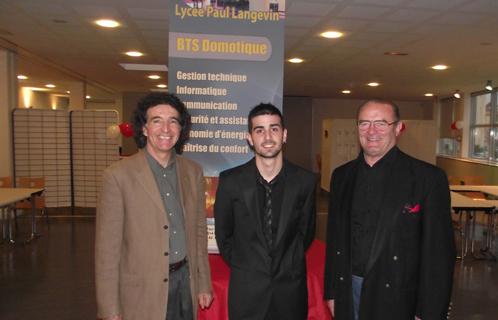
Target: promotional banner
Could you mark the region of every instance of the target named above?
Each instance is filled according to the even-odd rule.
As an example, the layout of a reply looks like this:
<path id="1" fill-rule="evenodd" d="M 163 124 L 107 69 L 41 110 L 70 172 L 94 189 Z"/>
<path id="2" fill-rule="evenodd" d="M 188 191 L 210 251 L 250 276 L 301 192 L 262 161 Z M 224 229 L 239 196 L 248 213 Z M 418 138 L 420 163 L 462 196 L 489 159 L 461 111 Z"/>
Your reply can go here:
<path id="1" fill-rule="evenodd" d="M 284 24 L 285 0 L 170 0 L 169 5 L 170 31 L 169 36 L 169 92 L 177 94 L 187 107 L 192 116 L 192 128 L 189 140 L 184 149 L 184 154 L 201 164 L 207 177 L 217 177 L 220 171 L 242 164 L 252 157 L 252 152 L 246 140 L 247 126 L 247 116 L 251 108 L 260 103 L 272 103 L 281 109 L 283 84 Z M 216 182 L 208 179 L 208 186 L 213 189 L 208 194 L 216 190 Z"/>

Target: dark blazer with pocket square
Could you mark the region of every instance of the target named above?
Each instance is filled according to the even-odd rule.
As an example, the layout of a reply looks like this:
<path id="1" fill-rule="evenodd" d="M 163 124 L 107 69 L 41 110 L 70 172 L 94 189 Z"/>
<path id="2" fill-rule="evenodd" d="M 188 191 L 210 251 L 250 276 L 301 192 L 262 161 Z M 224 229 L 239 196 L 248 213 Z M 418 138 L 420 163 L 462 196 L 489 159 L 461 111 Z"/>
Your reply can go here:
<path id="1" fill-rule="evenodd" d="M 306 268 L 305 252 L 314 238 L 315 224 L 315 189 L 316 179 L 314 174 L 290 163 L 285 161 L 285 182 L 284 191 L 276 235 L 272 249 L 269 248 L 263 232 L 260 208 L 258 201 L 257 170 L 254 158 L 247 163 L 221 173 L 214 207 L 216 240 L 221 254 L 231 269 L 228 300 L 229 310 L 229 319 L 264 320 L 271 303 L 272 310 L 278 314 L 278 319 L 301 320 L 306 319 L 308 306 L 307 297 Z"/>
<path id="2" fill-rule="evenodd" d="M 453 274 L 456 252 L 451 219 L 450 194 L 446 175 L 441 169 L 407 155 L 398 149 L 388 177 L 385 182 L 385 189 L 373 244 L 367 264 L 360 300 L 360 320 L 384 320 L 388 319 L 405 320 L 413 320 L 415 315 L 424 320 L 446 319 L 451 294 Z M 324 283 L 325 299 L 335 299 L 335 320 L 353 319 L 352 287 L 351 230 L 351 212 L 357 168 L 363 156 L 362 152 L 358 158 L 334 170 L 331 180 L 327 238 L 326 261 Z"/>

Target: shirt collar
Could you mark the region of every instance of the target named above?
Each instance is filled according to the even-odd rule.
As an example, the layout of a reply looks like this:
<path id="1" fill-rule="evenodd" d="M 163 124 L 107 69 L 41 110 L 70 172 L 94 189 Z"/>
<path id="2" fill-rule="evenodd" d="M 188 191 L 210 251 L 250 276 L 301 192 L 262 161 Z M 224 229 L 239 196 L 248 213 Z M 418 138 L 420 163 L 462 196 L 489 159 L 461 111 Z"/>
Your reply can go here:
<path id="1" fill-rule="evenodd" d="M 146 155 L 147 160 L 149 164 L 150 165 L 154 167 L 162 170 L 165 169 L 169 169 L 173 167 L 176 161 L 176 151 L 173 149 L 172 151 L 166 167 L 164 167 L 148 152 L 146 148 L 144 148 L 144 151 Z"/>
<path id="2" fill-rule="evenodd" d="M 273 185 L 282 179 L 286 177 L 286 162 L 284 159 L 282 167 L 278 174 L 271 180 L 273 181 L 268 182 L 263 178 L 258 169 L 254 160 L 253 162 L 254 170 L 256 174 L 256 180 L 261 183 L 265 183 Z"/>
<path id="3" fill-rule="evenodd" d="M 396 154 L 397 155 L 399 150 L 397 146 L 394 146 L 379 160 L 372 166 L 368 165 L 365 160 L 363 153 L 362 151 L 360 155 L 361 161 L 361 163 L 368 168 L 384 167 L 392 164 L 396 158 Z"/>

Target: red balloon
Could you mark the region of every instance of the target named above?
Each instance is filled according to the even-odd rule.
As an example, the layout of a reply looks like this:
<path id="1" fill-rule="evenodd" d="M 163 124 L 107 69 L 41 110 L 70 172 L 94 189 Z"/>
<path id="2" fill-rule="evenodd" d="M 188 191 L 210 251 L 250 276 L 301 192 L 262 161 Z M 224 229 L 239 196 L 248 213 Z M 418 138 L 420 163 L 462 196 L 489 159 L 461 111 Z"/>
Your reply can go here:
<path id="1" fill-rule="evenodd" d="M 119 124 L 120 133 L 125 137 L 132 137 L 134 133 L 133 134 L 133 129 L 130 123 L 123 123 Z"/>
<path id="2" fill-rule="evenodd" d="M 457 130 L 458 129 L 456 124 L 457 122 L 458 121 L 453 121 L 451 124 L 451 129 L 453 130 Z"/>

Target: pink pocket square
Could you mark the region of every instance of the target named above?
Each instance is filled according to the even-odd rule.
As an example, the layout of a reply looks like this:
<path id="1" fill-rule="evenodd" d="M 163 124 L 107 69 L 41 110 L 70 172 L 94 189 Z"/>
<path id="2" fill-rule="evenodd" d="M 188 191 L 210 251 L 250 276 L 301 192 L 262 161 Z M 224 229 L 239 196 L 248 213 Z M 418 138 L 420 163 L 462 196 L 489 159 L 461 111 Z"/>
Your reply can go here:
<path id="1" fill-rule="evenodd" d="M 408 205 L 404 205 L 406 206 L 404 207 L 407 212 L 412 213 L 417 213 L 419 212 L 421 208 L 420 204 L 417 204 L 412 207 L 411 206 L 407 204 Z"/>

